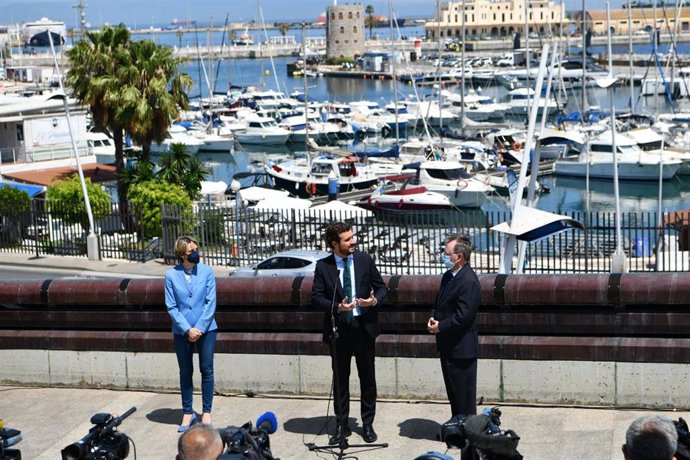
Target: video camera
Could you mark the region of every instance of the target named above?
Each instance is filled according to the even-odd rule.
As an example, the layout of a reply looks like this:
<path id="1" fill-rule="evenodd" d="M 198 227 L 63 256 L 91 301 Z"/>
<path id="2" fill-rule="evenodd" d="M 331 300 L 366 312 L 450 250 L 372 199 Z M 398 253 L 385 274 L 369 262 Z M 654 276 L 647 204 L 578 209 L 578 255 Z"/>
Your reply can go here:
<path id="1" fill-rule="evenodd" d="M 250 421 L 239 427 L 229 426 L 219 431 L 224 444 L 225 450 L 217 460 L 279 460 L 272 455 L 270 448 L 270 443 L 269 434 L 273 433 L 277 430 L 278 424 L 276 416 L 271 412 L 265 412 L 256 420 L 256 427 L 255 429 Z"/>
<path id="2" fill-rule="evenodd" d="M 132 407 L 119 417 L 114 417 L 110 414 L 106 413 L 98 413 L 92 416 L 89 422 L 95 425 L 90 429 L 88 434 L 80 440 L 64 448 L 61 452 L 63 460 L 121 460 L 126 458 L 129 454 L 129 438 L 126 434 L 116 431 L 115 428 L 121 424 L 123 420 L 136 411 L 136 407 Z"/>
<path id="3" fill-rule="evenodd" d="M 10 428 L 2 428 L 0 431 L 0 460 L 21 460 L 21 451 L 18 449 L 9 449 L 18 443 L 22 440 L 21 432 L 18 430 Z"/>
<path id="4" fill-rule="evenodd" d="M 678 436 L 677 448 L 675 456 L 677 460 L 690 460 L 690 433 L 687 422 L 681 417 L 678 421 L 672 421 L 676 429 Z"/>
<path id="5" fill-rule="evenodd" d="M 498 407 L 484 409 L 483 414 L 467 416 L 455 416 L 441 426 L 441 440 L 445 442 L 448 447 L 463 448 L 467 446 L 473 449 L 475 458 L 483 460 L 522 460 L 522 455 L 516 450 L 520 438 L 513 430 L 504 431 L 499 428 L 501 412 Z"/>

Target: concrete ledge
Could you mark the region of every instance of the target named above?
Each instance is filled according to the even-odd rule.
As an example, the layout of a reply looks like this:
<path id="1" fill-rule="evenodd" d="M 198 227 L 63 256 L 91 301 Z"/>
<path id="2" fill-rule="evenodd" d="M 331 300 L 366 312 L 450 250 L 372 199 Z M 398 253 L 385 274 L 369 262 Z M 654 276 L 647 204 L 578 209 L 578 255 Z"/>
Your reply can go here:
<path id="1" fill-rule="evenodd" d="M 488 401 L 548 404 L 689 409 L 687 390 L 690 381 L 690 368 L 684 364 L 506 360 L 479 360 L 478 395 Z M 95 352 L 57 350 L 0 350 L 0 362 L 5 363 L 0 371 L 0 384 L 12 384 L 167 391 L 179 391 L 176 357 L 171 353 Z M 330 358 L 326 356 L 219 354 L 215 357 L 216 391 L 223 393 L 270 393 L 329 396 L 331 382 Z M 377 358 L 377 383 L 379 396 L 383 398 L 418 399 L 446 399 L 439 361 L 434 358 Z M 353 362 L 351 385 L 354 395 L 359 392 L 356 368 Z M 199 386 L 198 372 L 194 379 Z"/>

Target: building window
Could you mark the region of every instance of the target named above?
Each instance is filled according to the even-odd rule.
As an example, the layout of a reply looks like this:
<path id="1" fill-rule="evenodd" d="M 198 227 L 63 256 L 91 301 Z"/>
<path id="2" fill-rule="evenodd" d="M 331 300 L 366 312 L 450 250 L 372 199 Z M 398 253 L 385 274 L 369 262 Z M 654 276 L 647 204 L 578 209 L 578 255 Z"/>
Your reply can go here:
<path id="1" fill-rule="evenodd" d="M 345 30 L 343 26 L 341 26 L 340 29 L 340 34 L 344 34 L 345 32 Z"/>
<path id="2" fill-rule="evenodd" d="M 358 11 L 356 14 L 356 18 L 359 19 L 360 18 L 360 14 Z"/>
<path id="3" fill-rule="evenodd" d="M 339 14 L 339 19 L 342 20 L 343 20 L 343 14 L 341 11 Z"/>
<path id="4" fill-rule="evenodd" d="M 345 43 L 348 44 L 349 42 L 349 40 L 345 40 Z"/>
<path id="5" fill-rule="evenodd" d="M 353 19 L 353 15 L 352 12 L 348 12 L 348 19 Z"/>
<path id="6" fill-rule="evenodd" d="M 335 40 L 336 45 L 337 44 L 340 44 L 340 41 L 339 40 Z"/>
<path id="7" fill-rule="evenodd" d="M 333 12 L 331 16 L 331 19 L 334 20 L 336 19 L 335 14 L 335 12 Z"/>
<path id="8" fill-rule="evenodd" d="M 454 22 L 457 23 L 458 21 L 458 16 L 456 13 Z"/>
<path id="9" fill-rule="evenodd" d="M 353 33 L 355 33 L 356 35 L 357 31 L 357 26 L 354 26 L 353 29 Z"/>

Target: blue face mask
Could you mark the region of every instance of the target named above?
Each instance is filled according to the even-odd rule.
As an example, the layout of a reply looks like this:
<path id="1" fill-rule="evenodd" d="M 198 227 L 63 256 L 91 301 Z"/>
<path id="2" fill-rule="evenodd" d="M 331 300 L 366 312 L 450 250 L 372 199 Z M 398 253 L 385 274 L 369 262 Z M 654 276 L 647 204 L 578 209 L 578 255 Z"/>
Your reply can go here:
<path id="1" fill-rule="evenodd" d="M 454 264 L 451 260 L 450 256 L 444 253 L 441 256 L 441 261 L 445 267 L 445 268 L 449 270 L 453 268 Z"/>
<path id="2" fill-rule="evenodd" d="M 200 256 L 198 250 L 195 250 L 187 256 L 187 261 L 194 264 L 198 264 L 200 260 Z"/>

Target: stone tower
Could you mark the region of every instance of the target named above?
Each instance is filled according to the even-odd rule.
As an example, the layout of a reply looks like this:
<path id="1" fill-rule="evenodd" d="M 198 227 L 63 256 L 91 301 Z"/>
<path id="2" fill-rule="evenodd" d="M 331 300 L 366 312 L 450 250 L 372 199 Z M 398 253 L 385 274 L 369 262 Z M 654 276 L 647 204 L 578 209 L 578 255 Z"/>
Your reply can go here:
<path id="1" fill-rule="evenodd" d="M 356 55 L 362 55 L 365 49 L 365 16 L 362 4 L 358 3 L 357 4 L 333 5 L 327 8 L 327 58 L 353 57 Z"/>

